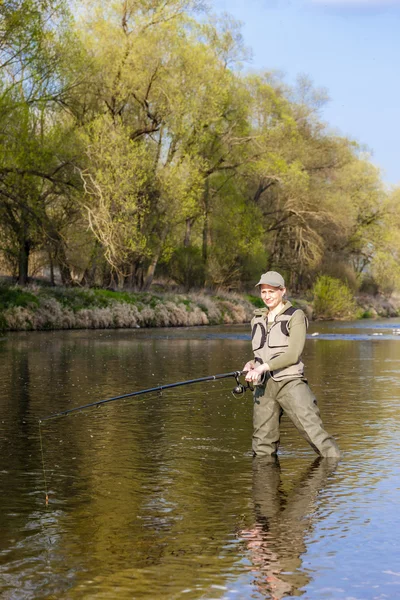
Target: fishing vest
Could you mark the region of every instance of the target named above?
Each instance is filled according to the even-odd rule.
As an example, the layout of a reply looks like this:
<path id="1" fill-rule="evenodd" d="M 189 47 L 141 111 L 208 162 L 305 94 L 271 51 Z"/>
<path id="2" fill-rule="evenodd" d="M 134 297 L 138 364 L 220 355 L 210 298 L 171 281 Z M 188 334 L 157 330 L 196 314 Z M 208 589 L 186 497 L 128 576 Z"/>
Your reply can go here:
<path id="1" fill-rule="evenodd" d="M 290 322 L 295 312 L 301 309 L 294 308 L 290 302 L 286 302 L 285 309 L 283 312 L 277 315 L 272 323 L 268 323 L 267 316 L 268 312 L 265 308 L 254 311 L 254 316 L 251 322 L 252 330 L 252 346 L 256 362 L 260 364 L 269 363 L 273 359 L 284 353 L 289 344 L 289 330 Z M 272 378 L 277 381 L 288 378 L 299 378 L 304 376 L 304 365 L 300 358 L 297 363 L 281 369 L 274 370 L 269 373 Z"/>

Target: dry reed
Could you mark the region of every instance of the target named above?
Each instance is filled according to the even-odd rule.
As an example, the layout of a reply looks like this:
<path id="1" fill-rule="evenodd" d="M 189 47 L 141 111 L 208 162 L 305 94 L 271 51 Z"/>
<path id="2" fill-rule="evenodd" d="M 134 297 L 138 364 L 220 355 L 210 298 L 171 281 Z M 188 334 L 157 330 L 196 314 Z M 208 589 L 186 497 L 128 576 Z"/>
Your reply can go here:
<path id="1" fill-rule="evenodd" d="M 215 296 L 200 294 L 173 295 L 169 294 L 153 296 L 144 294 L 136 303 L 110 300 L 109 305 L 104 307 L 93 306 L 75 309 L 62 305 L 62 294 L 60 297 L 61 301 L 53 297 L 49 297 L 30 287 L 29 291 L 37 296 L 38 303 L 25 306 L 12 306 L 0 311 L 1 329 L 8 331 L 83 329 L 97 329 L 155 327 L 172 327 L 243 323 L 250 321 L 254 307 L 246 300 L 235 294 L 222 294 Z"/>

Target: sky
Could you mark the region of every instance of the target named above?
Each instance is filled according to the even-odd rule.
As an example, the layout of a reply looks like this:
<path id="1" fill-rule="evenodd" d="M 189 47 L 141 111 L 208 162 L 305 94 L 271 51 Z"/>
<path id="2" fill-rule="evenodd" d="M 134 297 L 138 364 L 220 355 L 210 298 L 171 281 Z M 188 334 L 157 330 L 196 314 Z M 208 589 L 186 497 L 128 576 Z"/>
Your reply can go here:
<path id="1" fill-rule="evenodd" d="M 371 161 L 381 169 L 383 181 L 389 186 L 400 184 L 400 0 L 214 0 L 213 4 L 215 12 L 227 12 L 242 22 L 242 32 L 245 44 L 252 49 L 252 59 L 244 68 L 251 70 L 276 70 L 284 73 L 284 80 L 289 84 L 295 83 L 297 75 L 307 75 L 316 87 L 325 87 L 331 100 L 321 109 L 321 117 L 334 131 L 357 141 L 371 153 Z"/>

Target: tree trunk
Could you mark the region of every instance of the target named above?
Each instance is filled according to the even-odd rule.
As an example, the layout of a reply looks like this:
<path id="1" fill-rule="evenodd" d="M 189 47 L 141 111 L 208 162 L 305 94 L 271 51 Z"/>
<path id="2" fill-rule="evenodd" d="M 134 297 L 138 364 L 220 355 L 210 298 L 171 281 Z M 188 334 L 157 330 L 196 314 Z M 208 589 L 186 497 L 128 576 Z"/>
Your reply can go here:
<path id="1" fill-rule="evenodd" d="M 56 232 L 53 237 L 53 241 L 55 249 L 55 259 L 59 269 L 62 283 L 63 285 L 67 286 L 72 285 L 73 281 L 70 269 L 67 260 L 64 242 L 60 236 Z"/>
<path id="2" fill-rule="evenodd" d="M 18 262 L 18 281 L 19 285 L 26 285 L 28 281 L 28 277 L 29 259 L 31 247 L 31 242 L 26 239 L 22 239 L 20 242 Z"/>
<path id="3" fill-rule="evenodd" d="M 102 287 L 108 289 L 115 289 L 115 284 L 112 271 L 111 270 L 110 265 L 105 261 L 103 265 L 102 274 Z"/>
<path id="4" fill-rule="evenodd" d="M 158 263 L 160 253 L 157 253 L 153 258 L 150 263 L 149 267 L 147 269 L 144 279 L 142 291 L 147 291 L 150 287 L 153 280 L 156 267 Z"/>
<path id="5" fill-rule="evenodd" d="M 60 272 L 62 283 L 64 286 L 68 286 L 72 285 L 73 281 L 69 267 L 63 262 L 59 262 L 58 264 Z"/>
<path id="6" fill-rule="evenodd" d="M 205 184 L 205 187 L 203 200 L 204 208 L 204 221 L 203 225 L 202 246 L 202 256 L 204 264 L 206 270 L 208 258 L 209 229 L 209 182 L 207 177 Z"/>
<path id="7" fill-rule="evenodd" d="M 195 221 L 195 217 L 190 217 L 186 219 L 186 223 L 185 234 L 183 245 L 185 248 L 189 247 L 191 243 L 191 233 L 192 227 Z"/>
<path id="8" fill-rule="evenodd" d="M 96 282 L 96 278 L 98 271 L 101 266 L 102 260 L 105 260 L 102 254 L 102 249 L 100 244 L 96 238 L 94 244 L 93 249 L 90 256 L 89 263 L 85 269 L 84 273 L 82 277 L 81 284 L 90 287 L 94 286 Z"/>
<path id="9" fill-rule="evenodd" d="M 53 286 L 55 286 L 54 264 L 53 259 L 52 250 L 51 248 L 52 247 L 48 248 L 48 252 L 50 271 L 50 284 Z"/>
<path id="10" fill-rule="evenodd" d="M 142 290 L 147 292 L 153 280 L 155 271 L 163 248 L 164 244 L 168 231 L 168 227 L 164 227 L 160 237 L 160 242 L 147 270 L 144 280 Z"/>

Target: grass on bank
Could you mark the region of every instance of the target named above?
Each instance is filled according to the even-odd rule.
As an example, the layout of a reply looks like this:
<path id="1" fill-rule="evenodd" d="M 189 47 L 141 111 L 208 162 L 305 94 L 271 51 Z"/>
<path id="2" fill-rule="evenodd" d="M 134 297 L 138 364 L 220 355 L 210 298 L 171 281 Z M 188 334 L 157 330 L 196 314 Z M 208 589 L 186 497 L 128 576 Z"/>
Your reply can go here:
<path id="1" fill-rule="evenodd" d="M 0 282 L 0 330 L 13 331 L 100 328 L 127 328 L 211 325 L 245 323 L 251 320 L 255 308 L 263 307 L 264 303 L 258 295 L 223 293 L 211 295 L 204 292 L 183 294 L 163 292 L 131 292 L 100 289 L 52 287 L 33 284 L 23 287 Z M 382 316 L 397 316 L 399 310 L 387 301 L 378 303 L 374 298 L 363 299 L 357 304 L 351 291 L 341 281 L 322 275 L 317 281 L 312 291 L 312 300 L 291 299 L 293 304 L 304 310 L 310 319 L 340 319 L 344 320 Z"/>
<path id="2" fill-rule="evenodd" d="M 16 331 L 95 328 L 125 328 L 212 325 L 249 322 L 255 306 L 247 299 L 239 295 L 226 293 L 215 296 L 199 293 L 185 294 L 163 293 L 136 293 L 98 289 L 28 286 L 24 288 L 2 284 L 0 288 L 0 329 Z"/>

